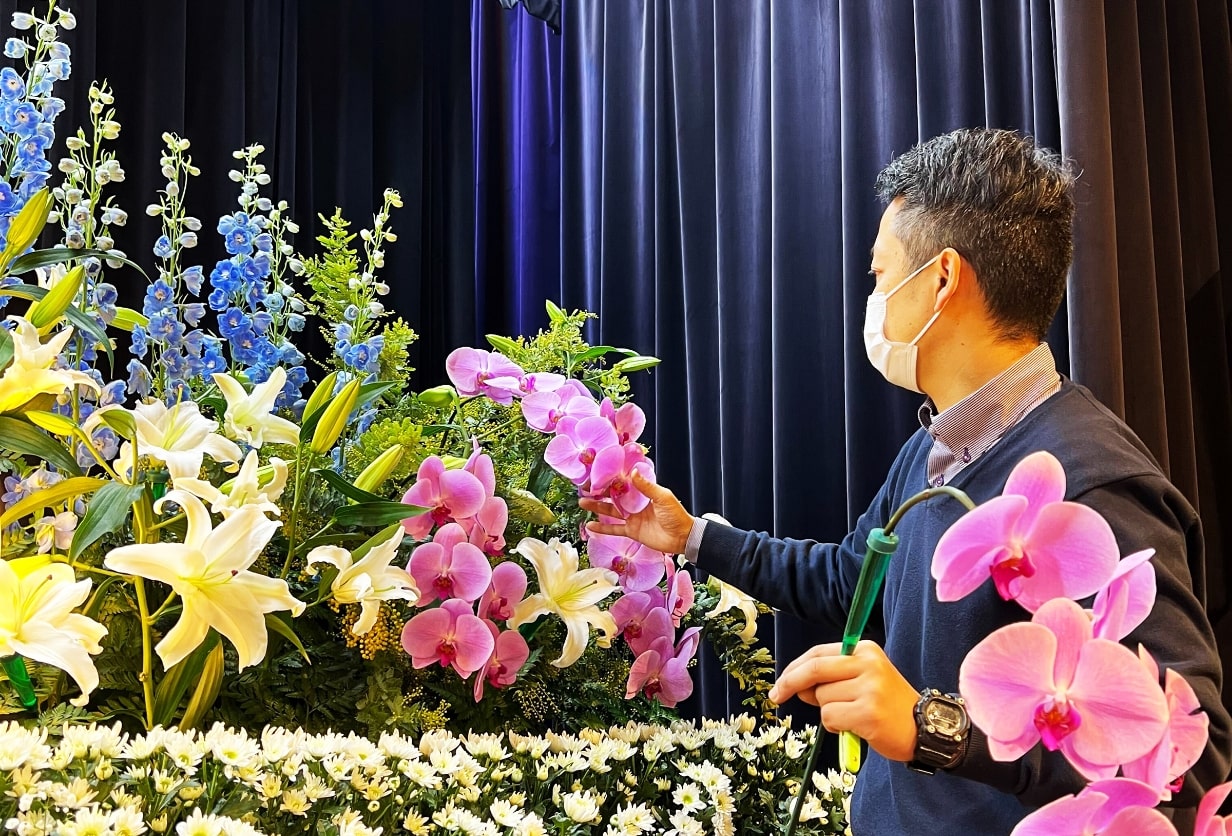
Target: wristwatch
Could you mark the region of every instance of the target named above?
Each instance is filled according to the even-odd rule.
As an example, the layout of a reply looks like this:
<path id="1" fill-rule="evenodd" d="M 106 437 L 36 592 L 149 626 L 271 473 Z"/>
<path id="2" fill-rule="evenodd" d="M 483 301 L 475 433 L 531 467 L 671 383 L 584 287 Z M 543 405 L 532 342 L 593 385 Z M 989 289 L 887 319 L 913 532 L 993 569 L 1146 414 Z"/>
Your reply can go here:
<path id="1" fill-rule="evenodd" d="M 945 769 L 957 765 L 965 754 L 971 725 L 963 698 L 955 694 L 946 694 L 934 689 L 924 688 L 914 710 L 918 738 L 913 758 L 907 765 L 911 770 L 931 775 L 938 769 Z"/>

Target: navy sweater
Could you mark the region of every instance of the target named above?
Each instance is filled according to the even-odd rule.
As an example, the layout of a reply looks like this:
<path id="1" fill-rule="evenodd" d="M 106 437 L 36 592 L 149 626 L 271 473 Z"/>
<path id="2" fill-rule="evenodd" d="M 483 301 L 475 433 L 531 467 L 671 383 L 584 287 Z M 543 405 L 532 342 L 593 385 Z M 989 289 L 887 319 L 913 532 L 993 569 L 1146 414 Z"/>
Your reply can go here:
<path id="1" fill-rule="evenodd" d="M 1093 507 L 1109 521 L 1123 555 L 1154 547 L 1158 595 L 1152 614 L 1125 642 L 1132 649 L 1143 643 L 1162 667 L 1176 669 L 1192 685 L 1210 719 L 1210 744 L 1171 804 L 1192 807 L 1203 792 L 1227 778 L 1231 721 L 1219 698 L 1222 675 L 1216 645 L 1200 599 L 1204 598 L 1201 530 L 1194 509 L 1166 479 L 1140 439 L 1085 388 L 1066 380 L 1061 390 L 1035 409 L 950 482 L 979 504 L 1000 494 L 1012 467 L 1033 451 L 1048 450 L 1061 461 L 1067 476 L 1066 498 Z M 1081 788 L 1085 782 L 1061 757 L 1038 746 L 1016 763 L 992 762 L 982 736 L 975 735 L 966 761 L 951 772 L 927 776 L 870 752 L 857 781 L 852 809 L 853 834 L 875 836 L 921 832 L 1006 835 L 1032 809 Z M 840 640 L 857 579 L 869 530 L 885 523 L 903 501 L 927 486 L 927 460 L 932 438 L 921 428 L 902 448 L 876 498 L 841 545 L 777 538 L 712 524 L 705 528 L 697 565 L 763 601 L 818 625 L 817 642 Z M 960 602 L 939 603 L 930 570 L 935 542 L 965 510 L 954 499 L 939 497 L 908 510 L 895 530 L 901 540 L 888 568 L 881 606 L 874 610 L 864 637 L 879 642 L 901 674 L 915 686 L 957 692 L 959 664 L 975 645 L 998 627 L 1031 617 L 1018 603 L 1002 601 L 990 580 Z"/>

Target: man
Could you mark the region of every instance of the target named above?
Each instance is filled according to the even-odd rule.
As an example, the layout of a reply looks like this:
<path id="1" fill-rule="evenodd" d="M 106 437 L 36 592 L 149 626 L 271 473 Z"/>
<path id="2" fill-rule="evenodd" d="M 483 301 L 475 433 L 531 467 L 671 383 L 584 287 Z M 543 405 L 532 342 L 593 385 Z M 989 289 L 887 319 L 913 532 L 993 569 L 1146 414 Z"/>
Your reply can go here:
<path id="1" fill-rule="evenodd" d="M 1188 807 L 1228 774 L 1230 720 L 1219 699 L 1222 675 L 1214 640 L 1190 572 L 1202 563 L 1202 535 L 1195 512 L 1163 475 L 1141 441 L 1084 388 L 1060 376 L 1043 337 L 1062 297 L 1072 253 L 1072 176 L 1060 158 L 1013 132 L 965 128 L 923 143 L 892 162 L 877 179 L 877 193 L 887 205 L 872 252 L 873 294 L 869 297 L 864 332 L 869 359 L 891 383 L 928 395 L 920 411 L 921 428 L 905 443 L 872 505 L 841 544 L 778 539 L 694 519 L 667 489 L 639 480 L 652 504 L 624 521 L 590 523 L 591 531 L 626 535 L 667 553 L 684 553 L 699 566 L 772 605 L 819 624 L 832 640 L 841 637 L 870 529 L 884 525 L 903 500 L 929 485 L 953 484 L 980 503 L 1000 494 L 1012 466 L 1037 449 L 1053 452 L 1067 472 L 1066 498 L 1092 507 L 1109 521 L 1123 555 L 1154 547 L 1158 597 L 1152 614 L 1124 643 L 1147 646 L 1161 666 L 1185 675 L 1210 718 L 1210 743 L 1171 804 Z M 941 739 L 918 717 L 939 709 L 962 719 L 962 704 L 927 693 L 957 693 L 959 665 L 972 647 L 998 627 L 1030 617 L 1018 603 L 1001 600 L 990 581 L 959 602 L 939 603 L 929 567 L 938 538 L 964 511 L 954 500 L 936 499 L 907 511 L 896 530 L 901 542 L 889 565 L 882 602 L 853 656 L 840 657 L 838 644 L 820 644 L 786 667 L 770 696 L 780 703 L 794 695 L 820 706 L 822 724 L 830 731 L 850 730 L 866 740 L 871 751 L 856 785 L 852 814 L 856 834 L 1006 834 L 1033 808 L 1081 788 L 1085 782 L 1061 757 L 1038 746 L 1015 763 L 994 762 L 978 728 L 957 741 Z M 586 499 L 583 507 L 614 518 L 613 506 Z"/>

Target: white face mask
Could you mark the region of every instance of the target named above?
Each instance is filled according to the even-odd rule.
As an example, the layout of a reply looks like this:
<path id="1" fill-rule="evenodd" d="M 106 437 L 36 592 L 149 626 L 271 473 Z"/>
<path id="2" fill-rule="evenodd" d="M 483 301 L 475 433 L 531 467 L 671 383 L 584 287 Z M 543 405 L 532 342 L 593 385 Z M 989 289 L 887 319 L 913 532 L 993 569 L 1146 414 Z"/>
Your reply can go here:
<path id="1" fill-rule="evenodd" d="M 917 343 L 941 314 L 938 310 L 910 343 L 891 341 L 885 335 L 886 301 L 901 289 L 939 257 L 939 253 L 908 276 L 888 293 L 874 292 L 868 296 L 863 334 L 868 360 L 890 383 L 922 394 L 917 381 Z"/>

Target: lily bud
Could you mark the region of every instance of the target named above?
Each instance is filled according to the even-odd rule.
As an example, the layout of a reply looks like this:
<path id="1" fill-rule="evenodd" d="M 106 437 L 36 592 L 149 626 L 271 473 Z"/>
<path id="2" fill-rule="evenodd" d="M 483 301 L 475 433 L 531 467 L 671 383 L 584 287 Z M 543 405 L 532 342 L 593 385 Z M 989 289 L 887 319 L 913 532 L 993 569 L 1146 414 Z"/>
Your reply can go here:
<path id="1" fill-rule="evenodd" d="M 33 244 L 47 223 L 52 201 L 51 191 L 45 186 L 29 198 L 17 216 L 10 224 L 6 245 L 0 257 L 0 270 L 7 269 L 13 260 Z"/>
<path id="2" fill-rule="evenodd" d="M 315 389 L 307 401 L 303 413 L 303 417 L 306 421 L 326 404 L 333 395 L 333 391 L 336 383 L 337 372 L 330 372 Z"/>
<path id="3" fill-rule="evenodd" d="M 453 386 L 446 384 L 425 390 L 419 393 L 418 398 L 421 402 L 429 406 L 436 407 L 446 407 L 457 401 L 458 397 L 457 393 Z"/>
<path id="4" fill-rule="evenodd" d="M 406 452 L 405 448 L 400 444 L 394 444 L 373 460 L 359 475 L 355 480 L 355 486 L 370 493 L 382 485 L 389 477 L 401 462 Z"/>
<path id="5" fill-rule="evenodd" d="M 33 303 L 27 311 L 26 319 L 43 333 L 59 320 L 73 303 L 81 289 L 85 273 L 85 264 L 80 264 L 71 270 L 55 284 L 43 298 Z"/>
<path id="6" fill-rule="evenodd" d="M 336 398 L 325 407 L 315 428 L 310 446 L 312 452 L 321 455 L 330 450 L 341 434 L 354 407 L 357 400 L 361 383 L 356 377 L 346 384 Z"/>

